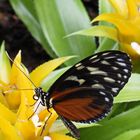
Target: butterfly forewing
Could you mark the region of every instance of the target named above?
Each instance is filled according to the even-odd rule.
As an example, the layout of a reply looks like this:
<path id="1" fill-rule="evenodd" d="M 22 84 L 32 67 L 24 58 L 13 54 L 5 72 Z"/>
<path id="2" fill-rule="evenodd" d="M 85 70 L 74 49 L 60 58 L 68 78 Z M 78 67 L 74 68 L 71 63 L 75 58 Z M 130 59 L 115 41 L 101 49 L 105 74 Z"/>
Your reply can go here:
<path id="1" fill-rule="evenodd" d="M 116 96 L 119 92 L 124 86 L 127 82 L 131 74 L 131 64 L 130 59 L 127 54 L 119 51 L 107 51 L 105 52 L 101 52 L 87 58 L 78 63 L 71 68 L 66 72 L 54 83 L 49 92 L 50 92 L 50 96 L 53 97 L 56 92 L 56 91 L 60 94 L 64 91 L 68 89 L 79 87 L 89 87 L 100 90 L 106 90 L 106 91 L 114 96 Z"/>

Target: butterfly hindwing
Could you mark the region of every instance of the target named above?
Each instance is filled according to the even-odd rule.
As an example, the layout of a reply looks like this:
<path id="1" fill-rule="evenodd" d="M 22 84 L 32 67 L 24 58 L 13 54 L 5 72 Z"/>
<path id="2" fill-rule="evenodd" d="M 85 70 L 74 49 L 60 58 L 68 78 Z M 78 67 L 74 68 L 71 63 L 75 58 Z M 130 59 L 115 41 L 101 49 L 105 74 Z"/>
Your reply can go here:
<path id="1" fill-rule="evenodd" d="M 99 91 L 99 90 L 87 87 L 78 87 L 80 88 L 75 88 L 65 91 L 60 94 L 59 93 L 54 96 L 51 101 L 56 112 L 67 119 L 72 121 L 84 123 L 88 123 L 95 122 L 101 119 L 107 115 L 110 110 L 113 103 L 113 96 L 105 91 Z"/>
<path id="2" fill-rule="evenodd" d="M 51 97 L 55 96 L 55 92 L 59 92 L 60 95 L 63 91 L 64 91 L 71 88 L 82 87 L 89 87 L 100 90 L 105 90 L 107 91 L 115 97 L 124 86 L 127 82 L 131 74 L 131 64 L 130 59 L 127 54 L 119 51 L 104 51 L 106 52 L 101 52 L 93 55 L 93 56 L 88 57 L 85 59 L 76 64 L 61 76 L 53 85 L 49 91 Z"/>

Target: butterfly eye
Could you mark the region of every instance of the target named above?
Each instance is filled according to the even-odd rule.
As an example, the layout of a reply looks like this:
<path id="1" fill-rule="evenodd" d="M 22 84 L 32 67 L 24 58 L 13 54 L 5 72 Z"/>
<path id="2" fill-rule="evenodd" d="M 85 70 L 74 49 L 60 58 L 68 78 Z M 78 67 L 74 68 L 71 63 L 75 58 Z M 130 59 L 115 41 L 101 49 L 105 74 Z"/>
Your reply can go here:
<path id="1" fill-rule="evenodd" d="M 33 99 L 36 100 L 40 99 L 39 98 L 37 95 L 33 95 Z"/>

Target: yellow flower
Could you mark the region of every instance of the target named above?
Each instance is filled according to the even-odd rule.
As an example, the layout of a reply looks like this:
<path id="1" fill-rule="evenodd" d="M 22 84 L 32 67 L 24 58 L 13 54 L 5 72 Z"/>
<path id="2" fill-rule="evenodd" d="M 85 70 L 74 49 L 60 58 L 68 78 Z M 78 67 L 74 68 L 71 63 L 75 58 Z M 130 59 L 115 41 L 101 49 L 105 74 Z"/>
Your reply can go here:
<path id="1" fill-rule="evenodd" d="M 113 7 L 115 11 L 112 13 L 105 13 L 100 15 L 95 18 L 92 22 L 99 21 L 106 21 L 112 23 L 116 28 L 111 27 L 107 27 L 113 29 L 113 34 L 112 32 L 113 37 L 115 36 L 117 41 L 121 44 L 121 49 L 126 51 L 133 57 L 139 57 L 139 51 L 135 50 L 135 48 L 132 48 L 131 43 L 136 42 L 139 44 L 140 44 L 140 26 L 139 28 L 140 20 L 139 3 L 140 1 L 138 0 L 124 0 L 126 1 L 118 0 L 109 0 Z M 109 37 L 113 39 L 111 36 Z M 107 31 L 106 28 L 105 30 Z"/>
<path id="2" fill-rule="evenodd" d="M 71 34 L 71 35 L 69 36 L 78 34 L 82 35 L 95 36 L 106 37 L 111 39 L 119 43 L 120 48 L 119 49 L 124 51 L 128 53 L 131 56 L 134 68 L 137 72 L 140 72 L 139 62 L 140 58 L 140 14 L 140 0 L 108 0 L 111 4 L 114 10 L 113 12 L 109 13 L 105 13 L 101 14 L 94 19 L 93 19 L 92 23 L 95 22 L 99 21 L 103 21 L 111 23 L 111 24 L 115 26 L 100 25 L 96 25 L 88 29 L 79 31 Z M 102 44 L 102 43 L 103 42 L 99 43 Z"/>
<path id="3" fill-rule="evenodd" d="M 35 86 L 33 85 L 38 86 L 40 85 L 42 80 L 57 67 L 63 63 L 71 57 L 66 57 L 55 59 L 45 63 L 38 67 L 30 74 L 29 73 L 27 69 L 21 64 L 21 52 L 18 53 L 13 63 L 12 68 L 9 61 L 4 48 L 4 43 L 1 48 L 0 55 L 1 59 L 0 60 L 0 68 L 1 66 L 0 73 L 0 115 L 0 139 L 3 140 L 41 140 L 49 138 L 52 140 L 58 140 L 62 139 L 67 140 L 74 140 L 73 138 L 57 132 L 50 132 L 50 128 L 57 118 L 57 116 L 56 112 L 52 109 L 51 110 L 52 114 L 50 118 L 47 122 L 47 124 L 43 131 L 42 135 L 40 135 L 45 122 L 45 120 L 49 115 L 49 113 L 46 108 L 43 111 L 42 109 L 36 112 L 34 116 L 30 120 L 29 118 L 33 113 L 36 107 L 30 105 L 33 105 L 35 101 L 33 99 L 34 90 Z M 30 76 L 31 80 L 30 82 L 29 78 Z"/>

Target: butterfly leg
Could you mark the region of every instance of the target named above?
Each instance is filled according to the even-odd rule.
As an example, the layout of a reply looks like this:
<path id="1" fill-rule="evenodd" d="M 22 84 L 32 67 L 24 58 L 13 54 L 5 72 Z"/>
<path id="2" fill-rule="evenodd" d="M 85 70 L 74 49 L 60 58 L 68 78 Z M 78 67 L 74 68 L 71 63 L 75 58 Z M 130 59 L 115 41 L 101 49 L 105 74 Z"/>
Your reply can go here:
<path id="1" fill-rule="evenodd" d="M 51 110 L 50 112 L 49 109 L 47 109 L 50 114 L 49 115 L 47 119 L 46 119 L 41 131 L 40 136 L 41 136 L 46 126 L 48 121 L 50 118 L 52 114 Z"/>
<path id="2" fill-rule="evenodd" d="M 62 120 L 64 124 L 70 132 L 74 138 L 79 139 L 80 139 L 80 132 L 79 131 L 73 123 L 64 117 L 60 115 L 59 116 L 61 120 Z"/>
<path id="3" fill-rule="evenodd" d="M 28 120 L 33 117 L 33 116 L 36 112 L 38 108 L 41 103 L 42 102 L 39 102 L 35 110 L 32 114 L 28 119 Z"/>

